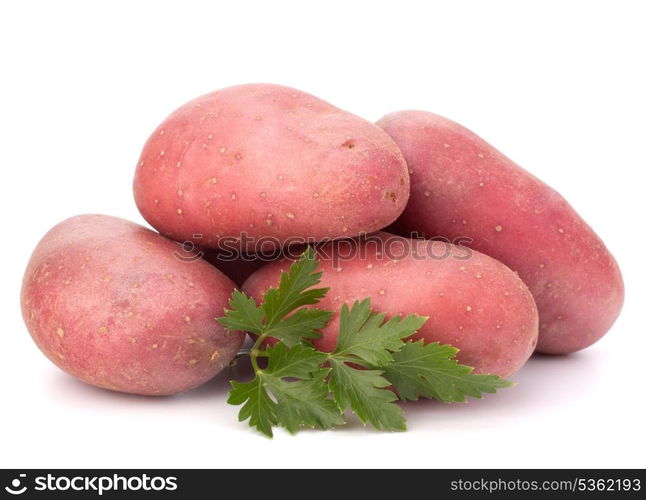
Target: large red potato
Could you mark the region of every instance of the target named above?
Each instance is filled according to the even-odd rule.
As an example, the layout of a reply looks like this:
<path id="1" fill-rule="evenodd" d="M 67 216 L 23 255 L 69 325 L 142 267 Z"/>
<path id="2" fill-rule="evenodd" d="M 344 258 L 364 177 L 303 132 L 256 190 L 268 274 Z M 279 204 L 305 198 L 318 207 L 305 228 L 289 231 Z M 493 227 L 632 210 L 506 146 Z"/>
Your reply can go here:
<path id="1" fill-rule="evenodd" d="M 21 297 L 23 317 L 34 340 L 43 353 L 62 370 L 92 385 L 117 391 L 148 395 L 167 395 L 194 388 L 206 382 L 226 366 L 241 346 L 244 336 L 241 332 L 228 332 L 215 321 L 220 316 L 235 285 L 219 271 L 202 259 L 187 259 L 177 244 L 150 230 L 122 219 L 103 215 L 81 215 L 63 221 L 48 232 L 34 250 L 24 276 Z"/>
<path id="2" fill-rule="evenodd" d="M 266 245 L 275 247 L 308 239 L 319 241 L 326 238 L 347 237 L 381 229 L 395 220 L 405 207 L 409 192 L 409 178 L 403 157 L 393 140 L 376 125 L 301 91 L 272 84 L 246 84 L 212 92 L 183 105 L 162 122 L 145 144 L 137 166 L 134 181 L 134 196 L 140 212 L 151 225 L 170 238 L 218 248 L 223 238 L 267 238 Z M 258 247 L 251 242 L 244 248 L 249 251 Z"/>
<path id="3" fill-rule="evenodd" d="M 343 304 L 370 297 L 373 309 L 391 316 L 398 314 L 416 314 L 430 317 L 413 338 L 429 342 L 437 341 L 459 347 L 458 360 L 473 367 L 477 373 L 492 373 L 505 377 L 517 371 L 532 354 L 537 341 L 538 319 L 535 303 L 528 289 L 516 274 L 498 261 L 472 250 L 436 241 L 407 239 L 385 233 L 379 233 L 358 244 L 355 240 L 334 242 L 317 248 L 322 276 L 321 286 L 330 288 L 328 295 L 316 306 L 336 312 L 333 318 L 314 344 L 318 349 L 329 352 L 335 348 L 339 326 L 339 312 Z M 281 270 L 288 270 L 290 259 L 271 263 L 257 271 L 245 283 L 242 290 L 258 300 L 268 288 L 278 284 Z"/>
<path id="4" fill-rule="evenodd" d="M 515 270 L 529 287 L 537 303 L 540 319 L 540 332 L 537 350 L 546 353 L 568 353 L 585 348 L 600 339 L 609 329 L 619 314 L 623 303 L 624 291 L 621 275 L 616 262 L 601 240 L 564 199 L 557 192 L 517 165 L 475 134 L 455 122 L 431 113 L 420 111 L 402 111 L 387 115 L 377 123 L 396 140 L 405 156 L 411 173 L 411 196 L 407 208 L 392 228 L 397 234 L 408 235 L 415 231 L 428 236 L 443 236 L 451 239 L 465 236 L 472 239 L 470 246 L 499 260 Z"/>

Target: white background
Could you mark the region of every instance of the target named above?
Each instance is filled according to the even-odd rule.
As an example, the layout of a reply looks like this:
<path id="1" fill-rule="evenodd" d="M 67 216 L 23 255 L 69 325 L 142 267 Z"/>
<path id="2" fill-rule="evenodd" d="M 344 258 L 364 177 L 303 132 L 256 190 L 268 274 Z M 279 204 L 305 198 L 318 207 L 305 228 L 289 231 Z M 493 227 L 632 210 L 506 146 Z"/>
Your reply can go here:
<path id="1" fill-rule="evenodd" d="M 462 2 L 362 2 L 327 0 L 323 2 L 68 2 L 3 2 L 0 11 L 0 166 L 4 180 L 0 197 L 4 241 L 1 247 L 0 467 L 645 467 L 644 356 L 646 351 L 644 245 L 646 126 L 646 37 L 644 4 L 636 1 L 598 2 Z M 373 121 L 398 108 L 428 109 L 463 123 L 561 192 L 602 237 L 618 259 L 626 281 L 627 299 L 622 315 L 607 337 L 586 351 L 566 357 L 535 357 L 513 378 L 519 385 L 482 401 L 450 406 L 427 402 L 405 406 L 410 429 L 407 433 L 377 433 L 353 424 L 334 432 L 305 431 L 293 437 L 281 432 L 270 442 L 236 421 L 237 408 L 225 405 L 227 381 L 221 378 L 179 397 L 157 399 L 115 394 L 83 385 L 59 371 L 34 347 L 18 311 L 20 281 L 32 248 L 50 227 L 71 215 L 88 212 L 107 213 L 142 222 L 131 195 L 131 181 L 139 151 L 151 131 L 169 112 L 191 98 L 217 88 L 258 80 L 298 87 Z"/>

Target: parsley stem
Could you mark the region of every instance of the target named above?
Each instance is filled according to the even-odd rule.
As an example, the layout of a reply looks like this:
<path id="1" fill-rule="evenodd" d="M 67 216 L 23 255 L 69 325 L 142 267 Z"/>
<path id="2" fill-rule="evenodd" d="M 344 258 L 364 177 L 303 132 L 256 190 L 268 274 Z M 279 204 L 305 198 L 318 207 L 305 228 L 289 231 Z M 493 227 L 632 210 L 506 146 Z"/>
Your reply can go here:
<path id="1" fill-rule="evenodd" d="M 257 374 L 260 370 L 257 360 L 258 357 L 267 357 L 267 354 L 262 350 L 260 348 L 262 344 L 267 337 L 269 332 L 264 330 L 257 338 L 253 345 L 249 351 L 249 355 L 254 374 Z"/>
<path id="2" fill-rule="evenodd" d="M 250 353 L 250 358 L 251 362 L 254 372 L 254 374 L 257 374 L 260 370 L 259 366 L 257 362 L 257 357 L 252 353 Z"/>

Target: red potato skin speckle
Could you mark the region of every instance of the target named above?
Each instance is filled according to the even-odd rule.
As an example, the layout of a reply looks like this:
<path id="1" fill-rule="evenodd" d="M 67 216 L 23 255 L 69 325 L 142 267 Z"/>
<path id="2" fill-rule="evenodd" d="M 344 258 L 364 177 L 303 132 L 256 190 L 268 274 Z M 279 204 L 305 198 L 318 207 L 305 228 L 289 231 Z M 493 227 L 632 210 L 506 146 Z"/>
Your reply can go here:
<path id="1" fill-rule="evenodd" d="M 320 239 L 352 236 L 377 230 L 393 222 L 403 210 L 408 199 L 409 177 L 403 156 L 392 139 L 376 125 L 337 108 L 313 96 L 291 88 L 268 84 L 247 84 L 228 88 L 207 94 L 184 105 L 167 117 L 146 142 L 137 165 L 133 186 L 136 203 L 144 218 L 163 234 L 180 241 L 192 240 L 198 245 L 216 248 L 223 237 L 239 238 L 244 231 L 250 238 L 275 237 L 281 245 L 290 237 Z"/>
<path id="2" fill-rule="evenodd" d="M 235 284 L 202 259 L 192 262 L 179 260 L 173 253 L 181 253 L 177 244 L 146 228 L 119 218 L 102 215 L 82 215 L 67 219 L 50 230 L 34 250 L 24 276 L 21 297 L 23 318 L 33 339 L 45 355 L 62 370 L 92 385 L 121 392 L 148 395 L 170 395 L 196 387 L 206 382 L 226 366 L 241 346 L 244 336 L 241 332 L 228 332 L 214 320 L 222 314 Z"/>
<path id="3" fill-rule="evenodd" d="M 314 344 L 318 349 L 329 352 L 335 348 L 339 325 L 338 313 L 343 303 L 351 304 L 370 296 L 373 309 L 391 316 L 397 314 L 416 314 L 430 317 L 414 338 L 430 342 L 438 341 L 459 348 L 458 360 L 473 367 L 477 373 L 491 373 L 506 377 L 518 370 L 532 354 L 538 337 L 538 318 L 535 303 L 528 289 L 516 274 L 497 261 L 485 255 L 446 243 L 400 238 L 383 232 L 370 236 L 382 241 L 390 241 L 390 252 L 379 253 L 377 246 L 370 243 L 361 243 L 366 258 L 361 258 L 359 254 L 347 261 L 334 262 L 335 257 L 348 253 L 350 242 L 331 243 L 317 249 L 323 273 L 321 286 L 330 288 L 328 295 L 316 306 L 336 312 L 334 317 Z M 253 274 L 244 284 L 243 290 L 258 300 L 269 287 L 278 285 L 280 271 L 289 269 L 290 260 L 283 260 L 269 264 Z"/>
<path id="4" fill-rule="evenodd" d="M 451 120 L 424 111 L 404 111 L 389 114 L 377 123 L 396 140 L 405 156 L 411 172 L 411 196 L 407 208 L 390 230 L 406 236 L 416 231 L 429 236 L 443 236 L 451 239 L 464 236 L 472 238 L 471 247 L 501 261 L 517 272 L 531 290 L 538 307 L 540 318 L 540 332 L 537 350 L 544 353 L 563 354 L 583 349 L 600 339 L 610 328 L 620 313 L 624 297 L 624 286 L 618 265 L 601 240 L 564 199 L 557 192 L 510 160 L 472 132 Z"/>

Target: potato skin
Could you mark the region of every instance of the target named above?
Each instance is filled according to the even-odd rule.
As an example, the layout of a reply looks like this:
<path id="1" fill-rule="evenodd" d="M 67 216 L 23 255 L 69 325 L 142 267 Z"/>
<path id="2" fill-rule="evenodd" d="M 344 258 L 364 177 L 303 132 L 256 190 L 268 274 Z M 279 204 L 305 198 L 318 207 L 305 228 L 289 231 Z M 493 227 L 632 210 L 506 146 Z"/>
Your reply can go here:
<path id="1" fill-rule="evenodd" d="M 381 229 L 395 220 L 405 207 L 409 192 L 409 178 L 403 157 L 393 140 L 376 125 L 298 90 L 272 84 L 246 84 L 212 92 L 183 105 L 162 122 L 145 144 L 137 166 L 134 181 L 134 195 L 138 208 L 146 220 L 163 234 L 180 241 L 192 240 L 199 245 L 216 248 L 223 237 L 240 238 L 243 232 L 251 238 L 272 237 L 277 246 L 285 244 L 289 238 L 311 238 L 317 241 L 325 238 L 348 237 Z"/>
<path id="2" fill-rule="evenodd" d="M 176 259 L 177 244 L 150 230 L 129 221 L 104 215 L 80 215 L 63 221 L 48 232 L 34 250 L 24 276 L 21 294 L 22 314 L 32 338 L 47 357 L 64 371 L 92 385 L 121 392 L 148 395 L 170 395 L 196 387 L 206 382 L 226 366 L 241 346 L 244 336 L 241 332 L 228 332 L 214 320 L 221 315 L 234 286 L 233 282 L 204 260 L 189 261 Z"/>
<path id="3" fill-rule="evenodd" d="M 383 232 L 367 237 L 371 240 L 362 242 L 345 241 L 335 242 L 317 248 L 323 274 L 321 286 L 330 287 L 329 294 L 316 306 L 336 312 L 333 319 L 323 331 L 323 337 L 314 341 L 315 346 L 324 351 L 332 351 L 336 344 L 339 325 L 338 313 L 343 304 L 370 297 L 373 309 L 390 315 L 416 313 L 430 318 L 413 338 L 450 344 L 460 349 L 458 360 L 473 367 L 477 373 L 492 373 L 505 377 L 517 371 L 532 354 L 537 341 L 538 319 L 535 303 L 529 291 L 516 274 L 494 259 L 474 251 L 437 241 L 406 239 Z M 277 286 L 280 271 L 288 268 L 290 261 L 285 260 L 269 264 L 252 275 L 242 287 L 245 292 L 258 300 L 270 286 Z M 351 253 L 352 244 L 358 251 Z"/>
<path id="4" fill-rule="evenodd" d="M 503 155 L 472 132 L 451 120 L 424 111 L 402 111 L 387 115 L 377 123 L 399 143 L 411 170 L 411 198 L 406 210 L 391 229 L 399 234 L 408 235 L 416 231 L 429 236 L 440 235 L 450 239 L 466 236 L 473 240 L 470 246 L 499 260 L 517 272 L 529 287 L 536 301 L 540 317 L 540 332 L 537 350 L 544 353 L 563 354 L 583 349 L 600 339 L 610 328 L 619 314 L 623 304 L 624 290 L 621 274 L 616 262 L 601 240 L 564 199 L 561 195 Z"/>

